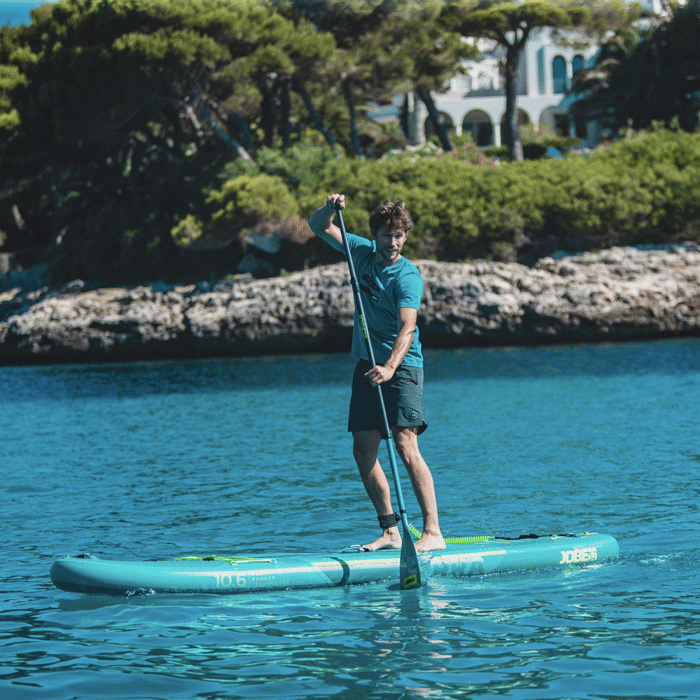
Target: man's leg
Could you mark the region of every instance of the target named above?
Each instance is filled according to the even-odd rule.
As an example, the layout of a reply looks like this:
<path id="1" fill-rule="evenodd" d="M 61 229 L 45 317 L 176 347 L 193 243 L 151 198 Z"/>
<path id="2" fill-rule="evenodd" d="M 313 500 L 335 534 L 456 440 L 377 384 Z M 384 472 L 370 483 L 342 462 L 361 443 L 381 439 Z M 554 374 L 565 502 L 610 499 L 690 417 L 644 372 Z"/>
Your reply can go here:
<path id="1" fill-rule="evenodd" d="M 416 551 L 425 551 L 441 549 L 445 549 L 445 542 L 439 527 L 437 506 L 433 479 L 431 473 L 418 448 L 418 430 L 414 427 L 394 427 L 392 431 L 398 452 L 408 471 L 414 491 L 422 512 L 423 520 L 423 534 L 416 544 Z"/>
<path id="2" fill-rule="evenodd" d="M 378 449 L 382 438 L 378 431 L 353 431 L 353 453 L 365 488 L 376 510 L 378 516 L 384 516 L 393 514 L 393 508 L 391 500 L 391 491 L 385 474 L 377 458 Z M 397 525 L 395 525 L 383 530 L 383 534 L 376 540 L 368 545 L 364 545 L 364 549 L 371 551 L 384 548 L 401 548 L 401 537 Z"/>

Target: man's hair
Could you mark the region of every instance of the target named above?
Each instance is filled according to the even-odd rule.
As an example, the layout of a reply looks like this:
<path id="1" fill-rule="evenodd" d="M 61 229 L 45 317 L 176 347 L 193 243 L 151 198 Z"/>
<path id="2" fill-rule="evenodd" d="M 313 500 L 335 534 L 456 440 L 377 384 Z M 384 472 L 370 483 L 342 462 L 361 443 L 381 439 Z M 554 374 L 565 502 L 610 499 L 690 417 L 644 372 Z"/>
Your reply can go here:
<path id="1" fill-rule="evenodd" d="M 386 226 L 389 231 L 394 232 L 402 231 L 407 233 L 413 224 L 405 203 L 402 201 L 394 203 L 389 201 L 384 201 L 370 217 L 369 224 L 372 235 L 375 238 L 379 231 Z"/>

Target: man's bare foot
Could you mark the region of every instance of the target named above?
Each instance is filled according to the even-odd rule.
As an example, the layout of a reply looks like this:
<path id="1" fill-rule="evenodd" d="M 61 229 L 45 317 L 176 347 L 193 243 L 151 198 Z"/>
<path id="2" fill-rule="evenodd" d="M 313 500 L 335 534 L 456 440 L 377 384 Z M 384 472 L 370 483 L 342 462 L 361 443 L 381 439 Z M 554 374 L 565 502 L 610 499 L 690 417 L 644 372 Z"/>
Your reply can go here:
<path id="1" fill-rule="evenodd" d="M 423 532 L 422 536 L 415 544 L 415 548 L 417 552 L 421 552 L 446 549 L 446 545 L 444 539 L 440 533 L 436 534 L 430 534 Z"/>
<path id="2" fill-rule="evenodd" d="M 374 551 L 382 549 L 400 549 L 402 542 L 398 527 L 392 527 L 383 531 L 383 534 L 378 539 L 371 543 L 361 547 L 359 551 Z"/>

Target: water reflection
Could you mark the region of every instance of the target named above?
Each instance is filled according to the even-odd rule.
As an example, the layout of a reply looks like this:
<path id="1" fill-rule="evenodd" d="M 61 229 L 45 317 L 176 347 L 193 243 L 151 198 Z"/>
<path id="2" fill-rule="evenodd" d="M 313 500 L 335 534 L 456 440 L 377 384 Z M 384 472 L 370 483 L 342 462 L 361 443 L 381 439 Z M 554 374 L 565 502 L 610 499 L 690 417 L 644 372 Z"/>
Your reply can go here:
<path id="1" fill-rule="evenodd" d="M 115 682 L 136 677 L 152 698 L 195 689 L 202 697 L 226 687 L 237 698 L 274 692 L 284 697 L 371 693 L 371 697 L 442 697 L 460 694 L 538 693 L 537 697 L 555 697 L 565 683 L 585 682 L 586 694 L 602 695 L 613 678 L 627 680 L 631 670 L 638 674 L 628 690 L 670 665 L 680 671 L 674 683 L 677 690 L 690 692 L 691 679 L 682 675 L 683 668 L 698 668 L 694 650 L 680 642 L 700 636 L 695 597 L 664 597 L 640 590 L 621 599 L 597 588 L 607 588 L 610 578 L 603 567 L 567 578 L 563 596 L 561 576 L 543 574 L 478 579 L 473 582 L 454 579 L 432 579 L 421 589 L 398 593 L 382 583 L 319 591 L 283 591 L 271 594 L 218 597 L 161 595 L 129 599 L 75 596 L 61 600 L 53 611 L 48 598 L 43 610 L 4 616 L 5 630 L 11 629 L 16 644 L 24 642 L 5 681 L 12 684 L 29 682 L 37 691 L 53 689 L 56 700 L 76 696 L 106 671 Z M 106 686 L 96 682 L 90 698 L 111 697 Z M 647 688 L 645 697 L 663 697 L 663 691 Z M 86 655 L 96 660 L 91 668 L 81 666 Z M 66 669 L 73 669 L 75 682 L 67 681 Z"/>

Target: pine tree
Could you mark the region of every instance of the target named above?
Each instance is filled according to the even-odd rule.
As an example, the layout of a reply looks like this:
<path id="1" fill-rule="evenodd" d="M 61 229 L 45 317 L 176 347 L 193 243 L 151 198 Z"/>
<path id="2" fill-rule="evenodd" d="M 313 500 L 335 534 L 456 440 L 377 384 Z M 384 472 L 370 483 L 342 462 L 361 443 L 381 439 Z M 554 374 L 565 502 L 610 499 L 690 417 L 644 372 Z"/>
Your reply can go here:
<path id="1" fill-rule="evenodd" d="M 450 2 L 446 14 L 454 27 L 466 37 L 489 39 L 506 50 L 504 70 L 506 100 L 504 122 L 504 139 L 511 160 L 523 160 L 523 151 L 518 131 L 517 114 L 517 79 L 521 58 L 530 34 L 534 29 L 546 27 L 560 29 L 584 25 L 590 16 L 589 8 L 582 5 L 573 5 L 563 2 L 548 2 L 544 0 L 527 0 L 519 3 L 485 0 L 477 5 L 471 0 L 456 0 Z"/>

